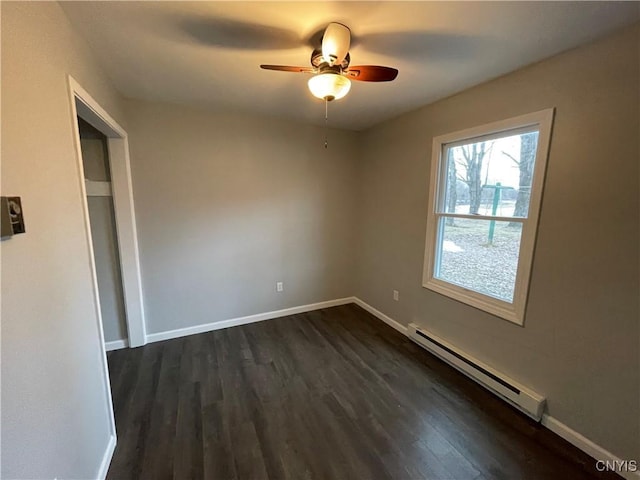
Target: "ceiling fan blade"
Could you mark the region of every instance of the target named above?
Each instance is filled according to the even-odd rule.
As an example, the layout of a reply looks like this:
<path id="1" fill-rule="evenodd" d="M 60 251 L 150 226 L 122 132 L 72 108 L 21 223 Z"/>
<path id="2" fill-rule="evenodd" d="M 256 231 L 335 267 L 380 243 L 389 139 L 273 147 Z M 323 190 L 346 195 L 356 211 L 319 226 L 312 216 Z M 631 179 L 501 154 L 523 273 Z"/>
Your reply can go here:
<path id="1" fill-rule="evenodd" d="M 374 65 L 364 65 L 362 66 L 350 66 L 345 70 L 343 72 L 346 76 L 352 80 L 375 82 L 385 82 L 394 80 L 398 74 L 398 70 L 394 68 Z"/>
<path id="2" fill-rule="evenodd" d="M 288 72 L 301 73 L 314 73 L 316 69 L 309 67 L 294 66 L 274 65 L 260 65 L 260 68 L 267 70 L 271 70 Z"/>
<path id="3" fill-rule="evenodd" d="M 345 57 L 349 51 L 351 38 L 351 33 L 348 27 L 339 23 L 330 23 L 324 33 L 322 41 L 322 53 L 325 60 L 327 62 L 331 65 L 339 65 Z"/>

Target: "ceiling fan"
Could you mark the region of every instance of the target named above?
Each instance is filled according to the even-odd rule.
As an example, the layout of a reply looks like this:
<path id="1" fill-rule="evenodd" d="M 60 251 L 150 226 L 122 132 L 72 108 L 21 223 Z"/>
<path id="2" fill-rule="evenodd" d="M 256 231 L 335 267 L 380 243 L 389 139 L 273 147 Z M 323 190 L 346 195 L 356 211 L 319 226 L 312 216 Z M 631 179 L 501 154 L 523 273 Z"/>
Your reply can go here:
<path id="1" fill-rule="evenodd" d="M 385 82 L 394 80 L 398 74 L 398 70 L 394 68 L 374 65 L 350 66 L 350 58 L 349 49 L 351 41 L 351 33 L 349 28 L 341 23 L 329 23 L 323 35 L 321 48 L 312 50 L 311 59 L 311 67 L 275 65 L 260 65 L 261 69 L 289 72 L 314 74 L 308 83 L 311 93 L 318 98 L 328 101 L 342 98 L 349 92 L 352 80 L 371 82 Z"/>

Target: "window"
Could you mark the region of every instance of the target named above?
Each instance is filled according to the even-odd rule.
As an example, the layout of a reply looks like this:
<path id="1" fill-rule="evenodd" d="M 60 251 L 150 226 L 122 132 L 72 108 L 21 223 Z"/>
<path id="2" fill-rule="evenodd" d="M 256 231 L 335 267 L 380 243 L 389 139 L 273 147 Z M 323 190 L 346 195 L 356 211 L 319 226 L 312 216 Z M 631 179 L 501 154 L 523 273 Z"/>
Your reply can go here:
<path id="1" fill-rule="evenodd" d="M 553 116 L 553 108 L 538 112 L 434 138 L 430 182 L 430 190 L 423 283 L 425 287 L 518 324 L 523 324 L 536 231 Z"/>

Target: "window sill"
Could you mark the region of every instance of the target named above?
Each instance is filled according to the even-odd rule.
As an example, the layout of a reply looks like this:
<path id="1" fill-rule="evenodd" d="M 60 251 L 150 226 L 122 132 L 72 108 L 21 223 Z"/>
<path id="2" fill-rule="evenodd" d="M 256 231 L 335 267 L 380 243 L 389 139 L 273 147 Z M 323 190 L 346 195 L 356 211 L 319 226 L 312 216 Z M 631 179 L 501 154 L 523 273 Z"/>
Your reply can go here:
<path id="1" fill-rule="evenodd" d="M 511 304 L 443 281 L 432 278 L 423 283 L 423 287 L 478 309 L 486 312 L 520 326 L 524 325 L 524 308 L 519 308 L 515 303 Z"/>

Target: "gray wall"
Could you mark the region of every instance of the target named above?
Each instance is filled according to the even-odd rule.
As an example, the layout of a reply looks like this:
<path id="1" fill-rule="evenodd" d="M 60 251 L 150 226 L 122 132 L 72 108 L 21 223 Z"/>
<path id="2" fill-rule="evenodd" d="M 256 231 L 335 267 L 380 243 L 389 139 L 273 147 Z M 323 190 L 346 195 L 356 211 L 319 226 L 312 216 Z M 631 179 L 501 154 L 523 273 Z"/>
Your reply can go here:
<path id="1" fill-rule="evenodd" d="M 402 323 L 416 322 L 547 397 L 550 415 L 624 459 L 640 458 L 638 262 L 639 90 L 639 36 L 637 27 L 594 44 L 579 48 L 474 88 L 371 129 L 364 135 L 360 174 L 359 246 L 357 296 Z M 432 137 L 550 107 L 557 107 L 524 329 L 421 287 Z M 392 301 L 392 289 L 400 290 L 400 302 Z"/>
<path id="2" fill-rule="evenodd" d="M 330 130 L 329 148 L 324 150 L 324 129 L 288 121 L 235 114 L 206 112 L 170 105 L 130 101 L 127 105 L 134 195 L 135 199 L 148 333 L 160 332 L 349 296 L 353 294 L 354 220 L 357 150 L 358 133 Z M 275 293 L 276 281 L 284 281 L 284 293 Z"/>
<path id="3" fill-rule="evenodd" d="M 108 383 L 103 370 L 104 357 L 94 297 L 81 189 L 82 172 L 78 168 L 74 138 L 75 120 L 72 116 L 66 74 L 72 74 L 109 113 L 121 122 L 122 116 L 120 101 L 83 40 L 75 34 L 58 3 L 2 3 L 1 32 L 2 146 L 2 195 L 21 195 L 27 232 L 0 243 L 2 260 L 1 271 L 1 396 L 2 478 L 95 478 L 110 437 L 110 421 L 107 401 Z"/>
<path id="4" fill-rule="evenodd" d="M 102 322 L 105 342 L 127 339 L 127 329 L 117 236 L 113 198 L 109 196 L 87 196 L 91 228 L 93 248 L 99 294 Z M 107 143 L 105 136 L 88 124 L 80 119 L 79 126 L 83 165 L 85 179 L 104 182 L 111 181 Z"/>

